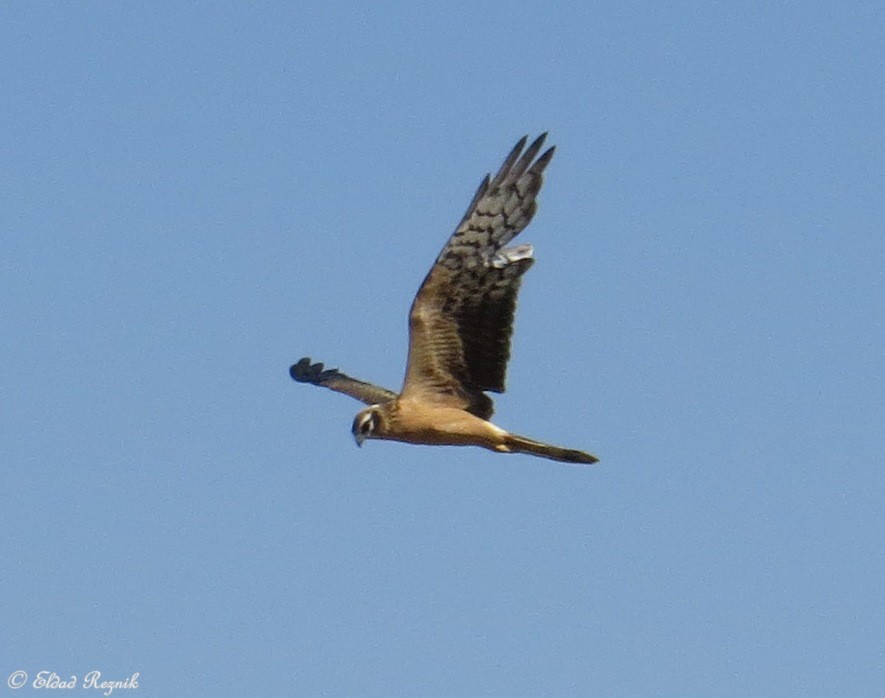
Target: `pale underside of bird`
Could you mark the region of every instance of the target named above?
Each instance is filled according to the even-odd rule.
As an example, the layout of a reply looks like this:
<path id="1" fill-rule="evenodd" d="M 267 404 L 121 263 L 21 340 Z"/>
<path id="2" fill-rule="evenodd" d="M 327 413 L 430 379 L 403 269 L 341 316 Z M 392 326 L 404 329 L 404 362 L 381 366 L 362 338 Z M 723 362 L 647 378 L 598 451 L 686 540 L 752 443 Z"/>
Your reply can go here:
<path id="1" fill-rule="evenodd" d="M 542 134 L 526 149 L 527 136 L 517 143 L 494 177 L 485 176 L 462 219 L 430 269 L 413 302 L 409 316 L 409 348 L 404 383 L 400 393 L 358 380 L 304 357 L 289 368 L 293 380 L 325 387 L 352 397 L 369 405 L 355 416 L 351 432 L 359 446 L 367 439 L 382 439 L 429 445 L 472 445 L 503 453 L 524 453 L 570 463 L 591 464 L 599 460 L 589 453 L 554 446 L 511 433 L 489 422 L 494 406 L 486 391 L 503 393 L 516 300 L 522 276 L 534 263 L 531 244 L 507 247 L 508 243 L 528 225 L 537 210 L 536 197 L 543 183 L 543 174 L 554 153 L 553 146 L 538 157 L 547 134 Z"/>

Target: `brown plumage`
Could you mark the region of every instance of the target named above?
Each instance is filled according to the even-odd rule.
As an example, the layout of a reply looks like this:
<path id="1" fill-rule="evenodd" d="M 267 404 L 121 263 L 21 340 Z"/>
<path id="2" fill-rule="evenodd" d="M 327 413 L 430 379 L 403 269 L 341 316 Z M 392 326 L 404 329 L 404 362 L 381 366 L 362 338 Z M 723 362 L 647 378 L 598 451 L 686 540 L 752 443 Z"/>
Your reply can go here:
<path id="1" fill-rule="evenodd" d="M 547 134 L 543 134 L 526 149 L 526 136 L 515 146 L 493 178 L 485 176 L 457 228 L 437 258 L 414 299 L 409 316 L 410 341 L 406 372 L 401 394 L 350 377 L 304 358 L 289 369 L 293 380 L 324 386 L 372 405 L 356 415 L 352 430 L 358 445 L 367 437 L 433 445 L 475 445 L 499 452 L 519 452 L 571 463 L 595 463 L 598 458 L 585 452 L 553 446 L 507 432 L 488 421 L 493 412 L 493 403 L 486 391 L 504 393 L 513 319 L 521 277 L 533 264 L 531 245 L 505 246 L 528 225 L 537 210 L 536 197 L 543 183 L 543 174 L 554 153 L 552 146 L 538 157 Z"/>

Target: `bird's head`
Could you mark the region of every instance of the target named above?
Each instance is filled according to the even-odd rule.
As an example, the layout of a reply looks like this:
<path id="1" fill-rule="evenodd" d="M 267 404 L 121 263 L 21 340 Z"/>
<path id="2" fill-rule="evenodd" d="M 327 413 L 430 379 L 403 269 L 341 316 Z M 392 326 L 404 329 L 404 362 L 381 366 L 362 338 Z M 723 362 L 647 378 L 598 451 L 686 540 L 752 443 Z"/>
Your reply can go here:
<path id="1" fill-rule="evenodd" d="M 362 446 L 363 441 L 370 438 L 377 437 L 382 427 L 382 419 L 380 407 L 376 404 L 361 411 L 355 416 L 352 427 L 352 433 L 358 446 Z"/>

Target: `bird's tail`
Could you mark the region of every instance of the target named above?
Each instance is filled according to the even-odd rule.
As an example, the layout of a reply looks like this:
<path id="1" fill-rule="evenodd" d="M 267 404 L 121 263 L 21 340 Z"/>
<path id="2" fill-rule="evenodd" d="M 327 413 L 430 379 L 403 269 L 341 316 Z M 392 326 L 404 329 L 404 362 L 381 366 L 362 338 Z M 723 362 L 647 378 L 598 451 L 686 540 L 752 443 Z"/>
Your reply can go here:
<path id="1" fill-rule="evenodd" d="M 592 464 L 598 462 L 598 458 L 591 454 L 577 450 L 564 448 L 540 442 L 518 435 L 508 433 L 505 438 L 505 446 L 509 452 L 528 454 L 563 462 L 581 464 Z"/>

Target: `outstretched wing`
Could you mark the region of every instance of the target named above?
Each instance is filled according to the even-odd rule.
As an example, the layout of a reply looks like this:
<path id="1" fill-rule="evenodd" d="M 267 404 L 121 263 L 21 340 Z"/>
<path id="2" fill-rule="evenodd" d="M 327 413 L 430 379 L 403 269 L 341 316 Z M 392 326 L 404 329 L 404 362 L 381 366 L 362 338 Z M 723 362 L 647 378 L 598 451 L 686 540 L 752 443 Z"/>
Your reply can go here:
<path id="1" fill-rule="evenodd" d="M 522 276 L 533 263 L 531 245 L 504 247 L 531 222 L 537 208 L 536 197 L 542 185 L 544 170 L 555 152 L 552 146 L 537 158 L 547 134 L 542 134 L 525 150 L 526 136 L 518 142 L 493 178 L 486 176 L 480 185 L 462 220 L 436 260 L 415 298 L 410 313 L 410 339 L 408 363 L 402 395 L 463 408 L 486 420 L 493 412 L 493 402 L 483 391 L 503 392 L 517 295 Z"/>
<path id="2" fill-rule="evenodd" d="M 378 386 L 352 378 L 334 369 L 324 370 L 324 366 L 321 362 L 312 364 L 310 358 L 304 357 L 290 367 L 289 372 L 291 377 L 298 382 L 308 383 L 327 388 L 354 398 L 370 405 L 387 402 L 397 397 L 397 393 Z"/>

